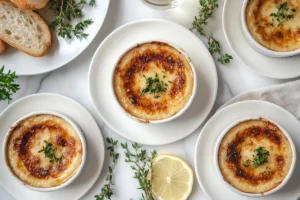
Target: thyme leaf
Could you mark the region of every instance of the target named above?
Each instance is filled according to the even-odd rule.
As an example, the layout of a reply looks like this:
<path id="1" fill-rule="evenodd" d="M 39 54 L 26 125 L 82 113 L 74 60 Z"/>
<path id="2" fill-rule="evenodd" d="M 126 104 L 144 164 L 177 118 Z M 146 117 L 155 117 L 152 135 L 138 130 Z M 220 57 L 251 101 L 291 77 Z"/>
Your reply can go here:
<path id="1" fill-rule="evenodd" d="M 112 189 L 113 183 L 112 181 L 113 177 L 113 172 L 115 168 L 116 163 L 119 157 L 119 153 L 116 153 L 116 148 L 118 143 L 119 142 L 112 139 L 114 138 L 106 138 L 106 142 L 110 145 L 106 148 L 109 150 L 110 157 L 112 158 L 112 164 L 113 165 L 109 166 L 109 172 L 106 178 L 107 183 L 101 188 L 101 193 L 97 195 L 94 196 L 96 200 L 101 200 L 108 199 L 110 200 L 113 194 L 113 187 Z"/>

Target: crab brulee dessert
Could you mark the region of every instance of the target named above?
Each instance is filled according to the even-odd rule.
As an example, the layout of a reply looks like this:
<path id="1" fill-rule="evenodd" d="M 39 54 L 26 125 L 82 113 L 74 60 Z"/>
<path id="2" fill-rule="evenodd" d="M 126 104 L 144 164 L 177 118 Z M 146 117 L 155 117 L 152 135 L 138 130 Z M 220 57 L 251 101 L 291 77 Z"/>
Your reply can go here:
<path id="1" fill-rule="evenodd" d="M 293 160 L 293 151 L 289 140 L 278 126 L 266 119 L 259 118 L 243 121 L 231 128 L 225 135 L 220 144 L 218 152 L 218 162 L 220 170 L 224 180 L 239 191 L 246 193 L 259 194 L 263 194 L 272 190 L 281 184 L 285 179 L 290 171 Z"/>
<path id="2" fill-rule="evenodd" d="M 74 176 L 82 162 L 83 153 L 81 140 L 78 133 L 70 123 L 61 117 L 49 114 L 37 114 L 24 119 L 20 121 L 9 131 L 6 146 L 6 162 L 12 174 L 26 185 L 36 188 L 49 188 L 59 186 L 66 182 Z"/>
<path id="3" fill-rule="evenodd" d="M 271 50 L 278 52 L 289 52 L 300 49 L 300 7 L 300 0 L 249 0 L 245 13 L 247 26 L 250 33 L 255 40 L 263 46 Z"/>
<path id="4" fill-rule="evenodd" d="M 113 77 L 113 86 L 115 94 L 119 103 L 128 114 L 142 122 L 157 121 L 166 119 L 175 115 L 184 109 L 189 103 L 193 95 L 195 84 L 194 86 L 195 76 L 191 62 L 183 52 L 166 43 L 153 41 L 151 42 L 140 44 L 126 52 L 121 58 L 117 64 Z"/>

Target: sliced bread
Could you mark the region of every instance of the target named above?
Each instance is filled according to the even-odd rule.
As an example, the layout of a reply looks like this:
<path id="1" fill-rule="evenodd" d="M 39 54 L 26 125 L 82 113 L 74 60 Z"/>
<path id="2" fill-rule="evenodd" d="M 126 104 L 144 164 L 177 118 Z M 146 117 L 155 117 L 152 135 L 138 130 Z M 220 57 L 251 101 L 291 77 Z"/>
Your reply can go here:
<path id="1" fill-rule="evenodd" d="M 0 40 L 0 53 L 3 53 L 6 49 L 6 43 L 4 41 Z"/>
<path id="2" fill-rule="evenodd" d="M 11 2 L 7 0 L 0 0 L 0 39 L 12 46 L 32 56 L 39 57 L 44 56 L 47 52 L 51 44 L 51 33 L 49 27 L 41 17 L 36 13 L 32 11 L 19 8 Z"/>
<path id="3" fill-rule="evenodd" d="M 10 0 L 13 2 L 18 6 L 21 8 L 32 10 L 44 8 L 47 4 L 50 1 L 48 0 Z"/>

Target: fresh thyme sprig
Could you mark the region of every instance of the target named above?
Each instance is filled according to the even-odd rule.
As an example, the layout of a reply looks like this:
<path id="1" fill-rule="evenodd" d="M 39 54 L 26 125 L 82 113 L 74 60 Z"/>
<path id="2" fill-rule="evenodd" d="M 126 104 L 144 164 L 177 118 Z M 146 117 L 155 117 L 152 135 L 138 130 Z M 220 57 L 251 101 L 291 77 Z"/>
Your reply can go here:
<path id="1" fill-rule="evenodd" d="M 279 26 L 280 26 L 285 22 L 289 20 L 294 18 L 294 14 L 297 10 L 297 8 L 291 8 L 293 9 L 288 8 L 288 2 L 285 2 L 277 6 L 277 12 L 275 13 L 271 13 L 270 16 L 273 17 L 272 19 L 273 23 L 272 22 L 271 26 L 274 26 L 274 18 L 275 18 L 278 24 L 276 25 Z"/>
<path id="2" fill-rule="evenodd" d="M 15 93 L 20 89 L 18 84 L 15 84 L 15 79 L 19 78 L 16 76 L 15 72 L 11 72 L 11 70 L 10 70 L 6 73 L 4 73 L 4 67 L 3 65 L 0 69 L 0 101 L 6 101 L 9 103 L 11 99 L 11 96 Z"/>
<path id="3" fill-rule="evenodd" d="M 94 22 L 90 19 L 89 20 L 85 20 L 81 22 L 80 22 L 73 27 L 71 24 L 67 24 L 67 25 L 60 28 L 59 27 L 58 33 L 61 37 L 71 39 L 72 39 L 73 34 L 77 39 L 85 38 L 89 35 L 85 33 L 84 34 L 84 29 Z"/>
<path id="4" fill-rule="evenodd" d="M 89 35 L 86 33 L 84 33 L 84 29 L 89 25 L 93 23 L 92 19 L 81 21 L 78 23 L 73 27 L 70 23 L 71 23 L 73 19 L 81 19 L 83 16 L 83 9 L 86 4 L 90 6 L 95 6 L 96 3 L 95 0 L 90 0 L 89 4 L 88 2 L 87 4 L 86 0 L 81 0 L 78 2 L 75 0 L 50 0 L 49 7 L 50 11 L 51 9 L 55 15 L 55 19 L 50 25 L 51 28 L 58 28 L 58 35 L 64 38 L 70 39 L 74 36 L 79 39 L 85 38 Z"/>
<path id="5" fill-rule="evenodd" d="M 157 153 L 155 150 L 151 152 L 151 156 L 148 156 L 147 151 L 143 149 L 141 149 L 141 146 L 136 143 L 132 144 L 132 147 L 134 151 L 133 153 L 129 148 L 127 143 L 121 143 L 121 147 L 125 150 L 125 162 L 133 164 L 131 166 L 131 167 L 134 172 L 134 178 L 138 180 L 140 186 L 141 187 L 137 188 L 143 190 L 144 193 L 142 195 L 141 200 L 154 200 L 154 198 L 152 195 L 152 191 L 151 193 L 152 188 L 150 180 L 148 178 L 148 174 L 151 173 L 152 164 L 152 160 L 153 160 Z"/>
<path id="6" fill-rule="evenodd" d="M 119 157 L 119 153 L 116 153 L 116 148 L 118 143 L 119 142 L 112 139 L 114 138 L 106 138 L 106 140 L 109 145 L 108 149 L 110 153 L 110 157 L 112 158 L 112 164 L 113 165 L 109 166 L 109 173 L 106 178 L 107 184 L 106 184 L 102 187 L 101 192 L 100 194 L 94 196 L 96 200 L 101 200 L 108 199 L 110 200 L 112 195 L 113 195 L 113 191 L 112 187 L 113 183 L 112 181 L 113 177 L 113 171 L 115 168 L 116 163 Z"/>
<path id="7" fill-rule="evenodd" d="M 233 57 L 227 53 L 223 54 L 221 47 L 220 42 L 216 40 L 212 34 L 210 35 L 206 34 L 204 28 L 208 23 L 208 19 L 212 17 L 215 9 L 218 8 L 218 4 L 217 0 L 199 0 L 199 1 L 201 8 L 199 9 L 199 13 L 198 18 L 196 15 L 194 21 L 192 22 L 192 26 L 191 30 L 196 30 L 200 33 L 199 34 L 207 38 L 208 42 L 208 48 L 211 54 L 212 55 L 219 54 L 218 62 L 222 63 L 223 64 L 228 64 Z"/>
<path id="8" fill-rule="evenodd" d="M 159 98 L 160 96 L 156 93 L 165 92 L 167 91 L 166 85 L 167 86 L 169 85 L 162 80 L 160 80 L 158 74 L 156 73 L 154 78 L 150 77 L 145 77 L 147 76 L 143 75 L 146 81 L 146 86 L 142 91 L 140 95 L 142 96 L 146 93 L 149 92 L 149 93 L 154 95 L 154 98 Z M 166 78 L 166 76 L 164 73 L 163 78 Z"/>
<path id="9" fill-rule="evenodd" d="M 51 142 L 44 140 L 45 145 L 42 149 L 38 151 L 38 153 L 42 153 L 42 151 L 45 155 L 45 157 L 49 158 L 49 162 L 53 163 L 54 162 L 60 162 L 62 160 L 63 156 L 59 157 L 57 157 L 55 153 L 57 149 L 58 148 L 55 148 Z"/>

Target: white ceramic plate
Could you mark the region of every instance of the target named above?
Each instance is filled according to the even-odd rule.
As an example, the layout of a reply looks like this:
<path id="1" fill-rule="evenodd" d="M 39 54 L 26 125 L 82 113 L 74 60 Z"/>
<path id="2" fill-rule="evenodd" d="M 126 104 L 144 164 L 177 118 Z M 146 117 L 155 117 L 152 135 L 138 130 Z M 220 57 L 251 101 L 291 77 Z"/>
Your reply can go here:
<path id="1" fill-rule="evenodd" d="M 75 38 L 70 40 L 63 39 L 56 34 L 56 31 L 51 30 L 52 32 L 52 44 L 50 48 L 48 53 L 43 57 L 39 58 L 32 57 L 12 47 L 9 47 L 6 52 L 0 55 L 1 66 L 5 64 L 6 71 L 10 69 L 16 71 L 17 75 L 35 75 L 45 73 L 56 69 L 63 66 L 71 61 L 79 55 L 85 50 L 95 37 L 99 31 L 104 21 L 109 5 L 110 0 L 96 0 L 97 6 L 93 7 L 86 5 L 84 9 L 84 19 L 91 19 L 95 22 L 84 31 L 90 35 L 85 39 L 79 40 Z M 52 17 L 49 12 L 46 12 L 46 9 L 39 11 L 41 15 L 49 24 Z"/>
<path id="2" fill-rule="evenodd" d="M 184 27 L 175 23 L 169 21 L 156 19 L 147 19 L 129 23 L 119 28 L 109 35 L 102 43 L 97 50 L 91 63 L 89 74 L 89 84 L 91 96 L 96 109 L 101 117 L 109 127 L 122 136 L 128 139 L 142 144 L 151 145 L 161 145 L 171 143 L 179 140 L 191 134 L 205 119 L 209 113 L 214 103 L 217 92 L 217 77 L 216 68 L 213 60 L 205 45 L 194 34 Z M 192 61 L 194 65 L 198 79 L 197 91 L 191 106 L 187 109 L 183 115 L 169 122 L 158 124 L 145 124 L 139 123 L 129 118 L 124 111 L 121 110 L 119 104 L 114 96 L 112 84 L 112 76 L 115 64 L 123 53 L 129 48 L 143 41 L 152 41 L 150 40 L 169 42 L 175 45 L 185 51 Z"/>
<path id="3" fill-rule="evenodd" d="M 257 73 L 263 76 L 280 79 L 294 78 L 300 76 L 300 55 L 287 58 L 272 58 L 264 55 L 258 52 L 252 48 L 246 40 L 243 34 L 241 22 L 241 11 L 244 0 L 226 0 L 223 11 L 223 27 L 226 39 L 229 45 L 235 54 L 235 56 L 239 58 L 248 66 Z"/>
<path id="4" fill-rule="evenodd" d="M 22 98 L 9 106 L 0 116 L 0 143 L 2 146 L 5 134 L 13 123 L 25 115 L 32 112 L 43 110 L 48 110 L 58 112 L 69 117 L 77 123 L 84 133 L 87 145 L 87 153 L 86 162 L 79 176 L 68 186 L 61 190 L 50 192 L 39 192 L 33 191 L 23 186 L 13 178 L 9 170 L 5 165 L 4 159 L 1 155 L 0 164 L 0 184 L 5 189 L 16 199 L 45 200 L 61 199 L 68 200 L 73 200 L 78 199 L 84 195 L 95 183 L 102 169 L 105 155 L 105 148 L 102 136 L 96 122 L 87 110 L 75 101 L 63 96 L 52 94 L 37 94 Z M 0 151 L 0 155 L 4 154 Z"/>
<path id="5" fill-rule="evenodd" d="M 258 116 L 276 121 L 279 124 L 289 133 L 296 147 L 299 147 L 300 145 L 300 135 L 299 131 L 300 127 L 300 122 L 290 113 L 284 109 L 274 104 L 263 101 L 246 101 L 233 104 L 224 108 L 215 114 L 207 123 L 202 130 L 199 136 L 196 144 L 194 161 L 195 163 L 195 170 L 198 181 L 201 187 L 208 197 L 213 200 L 252 200 L 253 198 L 238 195 L 229 189 L 222 181 L 216 172 L 216 168 L 214 162 L 214 148 L 217 140 L 222 131 L 232 123 L 242 118 L 253 116 Z M 300 163 L 296 162 L 295 171 L 286 186 L 277 192 L 268 196 L 255 198 L 257 200 L 281 200 L 285 199 L 292 200 L 296 200 L 300 195 Z M 296 148 L 298 157 L 300 154 L 300 149 Z"/>

